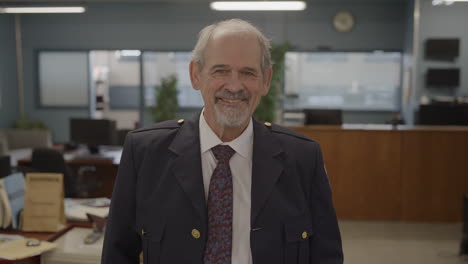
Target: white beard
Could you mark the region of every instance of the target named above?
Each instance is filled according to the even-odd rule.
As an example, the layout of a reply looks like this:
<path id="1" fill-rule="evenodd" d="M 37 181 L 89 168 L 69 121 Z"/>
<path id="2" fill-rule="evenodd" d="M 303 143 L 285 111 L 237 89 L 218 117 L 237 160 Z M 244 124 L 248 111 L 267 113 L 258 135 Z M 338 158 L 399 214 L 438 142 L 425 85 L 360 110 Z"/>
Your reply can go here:
<path id="1" fill-rule="evenodd" d="M 248 108 L 241 106 L 228 106 L 216 104 L 214 108 L 215 116 L 217 123 L 223 126 L 228 127 L 239 127 L 243 124 L 250 118 Z"/>
<path id="2" fill-rule="evenodd" d="M 235 99 L 246 100 L 247 105 L 242 104 L 235 106 L 228 105 L 224 105 L 220 103 L 216 103 L 214 107 L 215 118 L 218 124 L 227 127 L 239 127 L 247 121 L 250 117 L 248 105 L 250 101 L 250 95 L 247 91 L 243 90 L 235 93 L 230 92 L 226 90 L 222 90 L 215 94 L 216 97 L 231 99 Z"/>

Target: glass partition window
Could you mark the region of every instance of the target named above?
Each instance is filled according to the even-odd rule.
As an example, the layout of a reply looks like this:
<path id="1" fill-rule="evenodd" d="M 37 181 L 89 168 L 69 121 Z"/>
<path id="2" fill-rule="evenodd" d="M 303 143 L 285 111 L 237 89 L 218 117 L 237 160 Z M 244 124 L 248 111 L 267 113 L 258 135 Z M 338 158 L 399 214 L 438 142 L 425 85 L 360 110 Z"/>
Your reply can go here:
<path id="1" fill-rule="evenodd" d="M 140 62 L 141 50 L 92 50 L 90 53 L 90 58 L 93 75 L 92 82 L 93 91 L 96 105 L 91 112 L 93 118 L 102 118 L 115 120 L 118 129 L 135 129 L 140 121 L 141 89 L 141 67 Z"/>
<path id="2" fill-rule="evenodd" d="M 203 105 L 203 101 L 199 91 L 194 90 L 191 85 L 189 73 L 189 67 L 191 56 L 191 52 L 144 52 L 143 55 L 144 84 L 145 100 L 145 106 L 155 106 L 155 87 L 161 84 L 161 79 L 174 74 L 177 78 L 178 101 L 181 108 L 199 108 Z"/>
<path id="3" fill-rule="evenodd" d="M 89 65 L 88 52 L 62 51 L 41 51 L 38 55 L 39 100 L 41 106 L 52 107 L 85 107 L 88 105 L 89 91 Z"/>
<path id="4" fill-rule="evenodd" d="M 285 90 L 285 110 L 293 110 L 311 108 L 322 109 L 326 108 L 348 110 L 397 110 L 399 106 L 400 77 L 401 73 L 401 53 L 397 52 L 286 52 Z"/>

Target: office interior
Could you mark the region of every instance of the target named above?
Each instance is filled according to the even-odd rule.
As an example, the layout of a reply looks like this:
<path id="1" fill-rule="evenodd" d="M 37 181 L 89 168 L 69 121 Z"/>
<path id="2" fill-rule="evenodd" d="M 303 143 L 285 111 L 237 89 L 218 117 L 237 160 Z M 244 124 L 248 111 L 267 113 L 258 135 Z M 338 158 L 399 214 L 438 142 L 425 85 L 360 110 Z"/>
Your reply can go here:
<path id="1" fill-rule="evenodd" d="M 222 12 L 210 9 L 208 0 L 174 0 L 111 1 L 89 0 L 85 1 L 41 1 L 41 4 L 85 4 L 86 12 L 79 14 L 0 14 L 0 131 L 20 136 L 12 129 L 14 121 L 26 114 L 29 119 L 42 121 L 50 133 L 46 135 L 34 135 L 41 143 L 23 137 L 16 140 L 21 148 L 59 145 L 63 148 L 75 149 L 77 143 L 86 143 L 90 150 L 99 145 L 107 145 L 100 148 L 108 165 L 98 162 L 90 165 L 77 162 L 69 166 L 83 174 L 115 174 L 118 167 L 118 149 L 127 131 L 153 123 L 147 107 L 154 106 L 154 87 L 167 75 L 186 71 L 197 34 L 202 27 L 216 21 L 236 17 L 248 20 L 259 27 L 277 45 L 288 43 L 285 79 L 278 98 L 275 122 L 289 127 L 315 139 L 321 144 L 342 232 L 346 263 L 467 263 L 467 259 L 460 256 L 462 239 L 468 237 L 464 196 L 468 191 L 468 43 L 468 3 L 429 0 L 308 0 L 306 10 L 293 12 L 237 11 Z M 113 142 L 90 142 L 89 135 L 76 135 L 72 122 L 81 119 L 111 120 L 106 125 L 111 127 Z M 180 106 L 176 118 L 189 118 L 198 113 L 202 105 L 200 97 L 191 88 L 187 76 L 178 75 Z M 94 181 L 88 177 L 81 185 L 85 193 L 97 196 L 111 196 L 113 179 Z M 455 40 L 456 48 L 449 48 L 450 56 L 432 57 L 427 54 L 428 42 L 441 39 Z M 355 22 L 349 32 L 341 32 L 332 25 L 335 15 L 341 11 L 351 12 Z M 302 65 L 317 66 L 318 61 L 345 71 L 337 74 L 330 67 L 322 71 L 304 69 Z M 333 114 L 319 124 L 306 120 L 319 110 Z M 37 1 L 0 0 L 0 5 L 30 4 Z M 55 74 L 57 69 L 62 69 L 67 78 Z M 331 89 L 324 84 L 328 81 L 336 81 Z M 54 83 L 59 83 L 64 90 L 58 91 Z M 31 152 L 20 152 L 21 159 Z M 358 64 L 339 64 L 344 60 Z M 314 85 L 314 78 L 320 78 L 321 82 Z M 65 161 L 71 158 L 64 153 Z"/>

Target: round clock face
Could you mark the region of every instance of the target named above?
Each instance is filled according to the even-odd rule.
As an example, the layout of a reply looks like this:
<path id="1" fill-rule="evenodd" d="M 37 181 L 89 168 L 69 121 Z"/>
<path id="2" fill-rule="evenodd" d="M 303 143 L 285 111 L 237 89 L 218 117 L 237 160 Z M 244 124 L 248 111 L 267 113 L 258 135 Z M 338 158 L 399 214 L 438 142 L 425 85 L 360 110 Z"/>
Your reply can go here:
<path id="1" fill-rule="evenodd" d="M 333 21 L 333 25 L 336 30 L 340 32 L 348 32 L 352 30 L 354 25 L 354 18 L 352 14 L 348 11 L 340 11 L 334 16 Z"/>

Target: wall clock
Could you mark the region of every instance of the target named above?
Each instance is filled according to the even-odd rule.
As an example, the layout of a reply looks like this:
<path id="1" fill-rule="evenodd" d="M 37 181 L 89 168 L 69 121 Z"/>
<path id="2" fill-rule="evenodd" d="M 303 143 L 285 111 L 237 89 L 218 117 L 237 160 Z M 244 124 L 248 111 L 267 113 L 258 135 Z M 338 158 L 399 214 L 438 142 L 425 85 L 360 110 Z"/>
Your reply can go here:
<path id="1" fill-rule="evenodd" d="M 341 11 L 337 13 L 336 14 L 333 19 L 333 25 L 335 29 L 339 32 L 349 32 L 353 29 L 355 22 L 354 17 L 351 12 L 347 11 Z"/>

